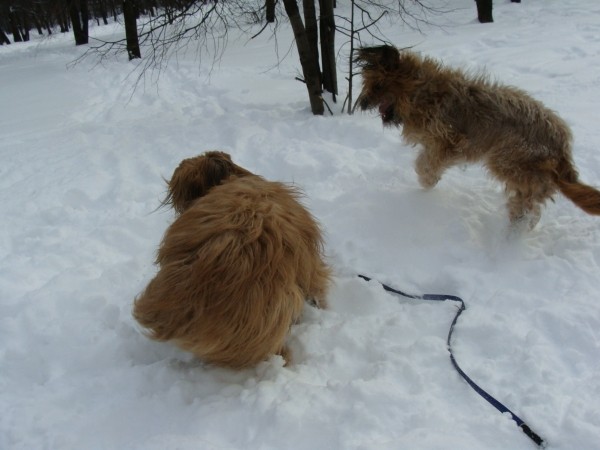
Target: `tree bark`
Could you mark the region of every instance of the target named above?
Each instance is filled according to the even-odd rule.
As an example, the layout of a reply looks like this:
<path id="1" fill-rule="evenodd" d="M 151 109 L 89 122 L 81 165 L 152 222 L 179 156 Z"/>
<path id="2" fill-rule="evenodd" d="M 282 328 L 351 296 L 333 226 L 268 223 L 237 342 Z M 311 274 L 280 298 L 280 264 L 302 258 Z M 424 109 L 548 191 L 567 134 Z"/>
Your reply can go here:
<path id="1" fill-rule="evenodd" d="M 68 4 L 69 14 L 76 45 L 83 45 L 88 43 L 88 19 L 87 0 L 69 0 Z"/>
<path id="2" fill-rule="evenodd" d="M 31 25 L 30 27 L 28 12 L 21 8 L 17 13 L 18 17 L 17 23 L 20 28 L 20 32 L 22 40 L 26 42 L 30 40 L 30 31 Z"/>
<path id="3" fill-rule="evenodd" d="M 275 22 L 275 5 L 276 1 L 274 0 L 266 0 L 265 3 L 266 15 L 266 19 L 267 23 L 271 23 Z"/>
<path id="4" fill-rule="evenodd" d="M 80 0 L 80 15 L 82 26 L 82 38 L 86 41 L 83 43 L 87 44 L 89 39 L 89 13 L 88 0 Z"/>
<path id="5" fill-rule="evenodd" d="M 0 45 L 5 45 L 3 44 L 9 45 L 11 44 L 10 40 L 2 29 L 1 27 L 0 30 Z"/>
<path id="6" fill-rule="evenodd" d="M 319 38 L 315 4 L 315 0 L 303 0 L 303 6 L 305 30 L 311 54 L 314 56 L 317 71 L 319 74 L 319 84 L 321 84 L 321 71 L 319 65 Z"/>
<path id="7" fill-rule="evenodd" d="M 43 31 L 42 24 L 39 19 L 38 17 L 34 16 L 33 21 L 34 19 L 34 24 L 37 30 L 39 36 L 43 35 Z"/>
<path id="8" fill-rule="evenodd" d="M 358 34 L 355 30 L 355 6 L 356 2 L 355 0 L 351 0 L 350 10 L 349 31 L 349 43 L 350 47 L 348 63 L 348 75 L 347 79 L 348 83 L 348 93 L 343 105 L 342 108 L 343 111 L 346 101 L 348 102 L 347 109 L 348 116 L 349 115 L 353 114 L 353 86 L 354 68 L 353 63 L 355 44 L 356 34 Z"/>
<path id="9" fill-rule="evenodd" d="M 124 17 L 128 56 L 130 61 L 137 58 L 141 58 L 141 53 L 139 45 L 136 18 L 136 6 L 134 0 L 123 0 L 123 11 Z"/>
<path id="10" fill-rule="evenodd" d="M 59 22 L 60 29 L 61 33 L 65 33 L 69 31 L 69 21 L 67 11 L 68 8 L 64 7 L 63 8 L 59 8 L 57 12 L 57 19 Z M 65 5 L 62 6 L 66 6 L 66 3 Z"/>
<path id="11" fill-rule="evenodd" d="M 335 55 L 335 23 L 333 9 L 334 0 L 319 0 L 321 13 L 320 22 L 321 55 L 322 75 L 322 80 L 323 88 L 333 95 L 333 100 L 335 103 L 335 97 L 338 93 L 336 60 Z"/>
<path id="12" fill-rule="evenodd" d="M 284 6 L 287 14 L 290 21 L 296 42 L 305 82 L 307 87 L 312 114 L 321 115 L 324 113 L 324 106 L 321 89 L 320 76 L 318 66 L 318 56 L 311 52 L 311 48 L 309 42 L 304 25 L 301 18 L 296 0 L 283 0 Z"/>
<path id="13" fill-rule="evenodd" d="M 11 28 L 11 32 L 13 35 L 13 40 L 15 43 L 18 42 L 23 42 L 23 38 L 19 29 L 19 27 L 18 18 L 16 13 L 12 7 L 11 6 L 9 13 L 9 23 Z"/>
<path id="14" fill-rule="evenodd" d="M 102 18 L 103 24 L 108 26 L 108 22 L 107 18 L 108 16 L 107 11 L 107 7 L 105 1 L 102 0 L 95 3 L 94 14 L 95 15 L 97 19 Z"/>
<path id="15" fill-rule="evenodd" d="M 492 8 L 493 8 L 493 0 L 475 0 L 476 2 L 478 14 L 478 19 L 480 23 L 489 23 L 493 22 Z"/>

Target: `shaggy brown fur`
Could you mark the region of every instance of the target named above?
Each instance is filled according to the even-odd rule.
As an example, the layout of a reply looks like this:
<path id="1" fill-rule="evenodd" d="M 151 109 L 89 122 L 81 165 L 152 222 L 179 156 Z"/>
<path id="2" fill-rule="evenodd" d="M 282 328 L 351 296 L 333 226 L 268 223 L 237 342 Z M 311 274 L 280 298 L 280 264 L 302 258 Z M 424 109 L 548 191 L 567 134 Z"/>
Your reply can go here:
<path id="1" fill-rule="evenodd" d="M 445 169 L 453 165 L 468 162 L 482 162 L 493 176 L 505 184 L 508 198 L 508 211 L 511 222 L 525 221 L 531 229 L 539 222 L 542 204 L 558 190 L 589 214 L 600 215 L 600 191 L 579 182 L 571 154 L 571 133 L 567 124 L 551 110 L 519 89 L 489 82 L 484 76 L 472 77 L 460 71 L 444 67 L 433 59 L 421 57 L 407 50 L 400 51 L 391 45 L 359 49 L 356 61 L 362 68 L 363 88 L 357 102 L 362 110 L 378 108 L 384 125 L 402 126 L 402 135 L 408 143 L 422 147 L 416 161 L 416 170 L 421 186 L 431 189 L 440 179 Z"/>
<path id="2" fill-rule="evenodd" d="M 157 255 L 158 273 L 135 301 L 133 315 L 138 322 L 149 330 L 150 337 L 163 341 L 170 340 L 208 362 L 232 368 L 241 368 L 251 366 L 276 353 L 287 356 L 285 341 L 291 326 L 301 313 L 305 299 L 311 299 L 317 307 L 326 308 L 326 295 L 330 280 L 330 271 L 323 259 L 321 233 L 315 220 L 299 202 L 299 190 L 281 183 L 268 181 L 234 164 L 227 153 L 208 152 L 203 155 L 184 160 L 175 171 L 169 183 L 169 192 L 165 203 L 172 205 L 179 216 L 165 233 Z"/>

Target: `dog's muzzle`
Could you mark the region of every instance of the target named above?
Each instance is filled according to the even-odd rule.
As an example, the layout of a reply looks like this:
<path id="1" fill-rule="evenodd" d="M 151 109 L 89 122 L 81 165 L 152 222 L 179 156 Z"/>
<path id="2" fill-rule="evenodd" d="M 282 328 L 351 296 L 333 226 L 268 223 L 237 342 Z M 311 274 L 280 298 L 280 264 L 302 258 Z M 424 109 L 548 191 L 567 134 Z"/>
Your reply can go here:
<path id="1" fill-rule="evenodd" d="M 396 116 L 393 102 L 384 102 L 379 105 L 379 110 L 380 116 L 382 120 L 385 124 L 400 123 L 401 121 Z"/>

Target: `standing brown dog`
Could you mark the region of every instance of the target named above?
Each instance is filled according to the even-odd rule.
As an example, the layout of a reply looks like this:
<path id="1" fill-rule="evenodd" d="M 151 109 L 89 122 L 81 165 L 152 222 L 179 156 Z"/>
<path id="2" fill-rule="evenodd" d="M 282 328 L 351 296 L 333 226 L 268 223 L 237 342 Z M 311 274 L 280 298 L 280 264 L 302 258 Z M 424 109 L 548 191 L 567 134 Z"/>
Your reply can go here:
<path id="1" fill-rule="evenodd" d="M 163 341 L 170 340 L 208 362 L 232 368 L 250 367 L 275 353 L 287 357 L 285 343 L 290 327 L 301 313 L 305 299 L 311 299 L 317 307 L 326 308 L 325 298 L 330 281 L 330 271 L 323 259 L 321 233 L 315 220 L 299 202 L 299 190 L 282 183 L 268 181 L 234 164 L 228 154 L 214 151 L 180 162 L 169 183 L 169 192 L 165 203 L 172 205 L 179 216 L 165 233 L 157 255 L 158 272 L 135 302 L 133 313 L 136 320 L 149 330 L 151 338 Z"/>
<path id="2" fill-rule="evenodd" d="M 407 143 L 422 146 L 415 166 L 421 186 L 431 189 L 440 179 L 445 169 L 456 164 L 481 161 L 492 175 L 505 184 L 508 198 L 508 211 L 511 222 L 525 221 L 531 229 L 538 223 L 541 213 L 541 206 L 558 190 L 589 214 L 600 215 L 600 191 L 579 182 L 571 154 L 571 133 L 566 123 L 552 111 L 521 90 L 489 82 L 484 76 L 470 77 L 461 71 L 447 68 L 430 58 L 422 58 L 415 53 L 390 46 L 361 48 L 355 61 L 362 69 L 363 88 L 357 102 L 362 110 L 378 108 L 384 124 L 402 126 L 402 133 Z"/>

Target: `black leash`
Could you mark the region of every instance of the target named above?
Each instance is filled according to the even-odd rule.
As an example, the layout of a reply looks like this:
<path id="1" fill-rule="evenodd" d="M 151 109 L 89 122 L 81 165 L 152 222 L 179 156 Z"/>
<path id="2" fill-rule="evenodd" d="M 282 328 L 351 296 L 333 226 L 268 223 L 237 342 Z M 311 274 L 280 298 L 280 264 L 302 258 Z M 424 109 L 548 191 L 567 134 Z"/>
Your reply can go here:
<path id="1" fill-rule="evenodd" d="M 482 397 L 503 414 L 508 413 L 525 434 L 539 446 L 545 448 L 545 441 L 536 433 L 519 417 L 504 405 L 489 394 L 474 382 L 459 366 L 453 354 L 451 344 L 451 340 L 454 329 L 458 319 L 466 307 L 464 302 L 460 297 L 451 295 L 437 294 L 412 295 L 393 288 L 383 283 L 378 283 L 387 291 L 407 298 L 430 301 L 438 301 L 442 302 L 447 300 L 460 303 L 460 306 L 451 324 L 447 338 L 447 346 L 453 366 L 465 381 Z M 370 282 L 371 278 L 359 274 L 358 277 Z"/>

